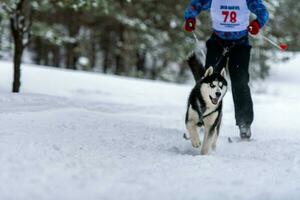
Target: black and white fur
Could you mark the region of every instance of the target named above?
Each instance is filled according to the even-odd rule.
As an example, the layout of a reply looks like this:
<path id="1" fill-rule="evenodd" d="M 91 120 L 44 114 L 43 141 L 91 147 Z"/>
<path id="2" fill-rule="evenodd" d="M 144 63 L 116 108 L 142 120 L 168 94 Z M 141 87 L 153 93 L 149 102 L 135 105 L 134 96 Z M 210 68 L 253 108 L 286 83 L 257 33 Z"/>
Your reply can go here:
<path id="1" fill-rule="evenodd" d="M 222 116 L 222 100 L 226 92 L 228 87 L 227 82 L 225 78 L 225 69 L 223 69 L 221 73 L 214 73 L 213 67 L 211 67 L 206 70 L 204 77 L 196 83 L 196 86 L 192 90 L 189 97 L 185 123 L 189 134 L 192 145 L 195 148 L 199 148 L 201 144 L 198 133 L 199 127 L 203 126 L 205 131 L 204 138 L 200 153 L 203 155 L 205 155 L 209 153 L 211 149 L 215 150 L 217 140 L 219 133 Z"/>

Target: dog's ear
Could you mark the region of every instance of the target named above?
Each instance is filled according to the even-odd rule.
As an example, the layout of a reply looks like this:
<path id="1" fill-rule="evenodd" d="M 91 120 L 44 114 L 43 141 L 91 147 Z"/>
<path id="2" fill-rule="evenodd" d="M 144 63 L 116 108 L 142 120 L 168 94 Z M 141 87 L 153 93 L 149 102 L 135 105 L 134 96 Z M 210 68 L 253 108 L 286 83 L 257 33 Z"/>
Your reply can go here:
<path id="1" fill-rule="evenodd" d="M 210 67 L 209 67 L 206 71 L 204 76 L 207 77 L 211 75 L 212 75 L 214 70 L 212 66 Z"/>
<path id="2" fill-rule="evenodd" d="M 222 75 L 225 79 L 226 75 L 226 69 L 224 67 L 221 72 L 221 77 Z"/>

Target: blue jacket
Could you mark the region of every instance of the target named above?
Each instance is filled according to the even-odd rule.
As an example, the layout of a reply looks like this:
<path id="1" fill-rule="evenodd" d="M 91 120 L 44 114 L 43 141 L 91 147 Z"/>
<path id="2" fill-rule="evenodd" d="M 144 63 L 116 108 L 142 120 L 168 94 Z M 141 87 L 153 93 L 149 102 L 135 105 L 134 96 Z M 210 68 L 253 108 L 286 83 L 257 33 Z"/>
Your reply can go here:
<path id="1" fill-rule="evenodd" d="M 269 14 L 266 8 L 262 2 L 262 0 L 247 0 L 247 4 L 250 11 L 256 15 L 257 19 L 258 22 L 261 28 L 265 25 L 269 18 Z M 186 10 L 184 15 L 185 19 L 194 18 L 196 18 L 199 13 L 204 10 L 210 10 L 212 0 L 191 0 L 190 4 Z M 217 35 L 223 39 L 230 40 L 236 40 L 241 38 L 247 35 L 248 31 L 246 30 L 238 32 L 223 32 L 214 30 L 214 31 Z"/>

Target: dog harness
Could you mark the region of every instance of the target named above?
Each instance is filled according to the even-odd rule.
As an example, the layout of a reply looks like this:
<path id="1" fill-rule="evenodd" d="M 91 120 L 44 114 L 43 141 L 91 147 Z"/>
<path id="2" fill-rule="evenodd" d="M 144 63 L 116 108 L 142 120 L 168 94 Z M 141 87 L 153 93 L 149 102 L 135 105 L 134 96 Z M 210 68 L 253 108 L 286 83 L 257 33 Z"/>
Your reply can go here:
<path id="1" fill-rule="evenodd" d="M 202 119 L 203 119 L 209 116 L 218 111 L 218 108 L 209 113 L 203 116 Z"/>
<path id="2" fill-rule="evenodd" d="M 212 0 L 211 9 L 211 16 L 214 30 L 225 32 L 234 32 L 247 30 L 247 28 L 249 25 L 250 10 L 248 9 L 246 0 Z"/>

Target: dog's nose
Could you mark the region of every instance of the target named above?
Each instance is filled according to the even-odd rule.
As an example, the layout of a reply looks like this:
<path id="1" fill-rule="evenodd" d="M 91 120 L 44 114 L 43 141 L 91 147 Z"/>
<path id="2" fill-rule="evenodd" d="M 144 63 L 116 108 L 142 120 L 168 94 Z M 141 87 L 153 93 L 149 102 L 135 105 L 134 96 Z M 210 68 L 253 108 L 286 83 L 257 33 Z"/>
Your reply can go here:
<path id="1" fill-rule="evenodd" d="M 221 96 L 221 92 L 216 92 L 216 96 L 219 97 Z"/>

